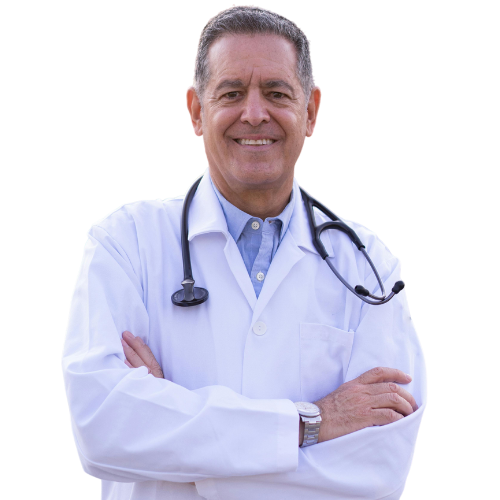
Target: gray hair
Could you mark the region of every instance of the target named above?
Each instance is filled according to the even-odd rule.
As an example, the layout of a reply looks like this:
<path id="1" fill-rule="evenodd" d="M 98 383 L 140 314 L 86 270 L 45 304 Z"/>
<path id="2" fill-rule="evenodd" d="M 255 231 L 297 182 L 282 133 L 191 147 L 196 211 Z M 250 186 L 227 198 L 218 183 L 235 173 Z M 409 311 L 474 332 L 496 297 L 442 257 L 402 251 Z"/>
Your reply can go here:
<path id="1" fill-rule="evenodd" d="M 291 21 L 273 12 L 255 7 L 238 6 L 223 11 L 211 19 L 209 21 L 201 33 L 196 60 L 194 83 L 195 90 L 201 101 L 210 76 L 208 60 L 209 49 L 212 43 L 226 35 L 244 35 L 267 34 L 279 35 L 290 41 L 295 46 L 297 57 L 297 76 L 303 89 L 307 101 L 314 87 L 309 47 L 309 43 L 303 32 Z"/>

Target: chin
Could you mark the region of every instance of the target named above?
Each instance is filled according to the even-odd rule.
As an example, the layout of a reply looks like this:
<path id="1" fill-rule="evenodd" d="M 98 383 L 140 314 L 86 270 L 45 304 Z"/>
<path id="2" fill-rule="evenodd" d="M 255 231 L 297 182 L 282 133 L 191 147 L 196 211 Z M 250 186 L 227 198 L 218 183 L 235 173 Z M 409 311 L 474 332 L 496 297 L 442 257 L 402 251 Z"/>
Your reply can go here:
<path id="1" fill-rule="evenodd" d="M 278 182 L 285 177 L 287 177 L 287 169 L 278 167 L 275 165 L 255 163 L 241 165 L 243 164 L 232 165 L 231 172 L 232 170 L 233 177 L 243 184 L 253 185 L 272 184 Z"/>

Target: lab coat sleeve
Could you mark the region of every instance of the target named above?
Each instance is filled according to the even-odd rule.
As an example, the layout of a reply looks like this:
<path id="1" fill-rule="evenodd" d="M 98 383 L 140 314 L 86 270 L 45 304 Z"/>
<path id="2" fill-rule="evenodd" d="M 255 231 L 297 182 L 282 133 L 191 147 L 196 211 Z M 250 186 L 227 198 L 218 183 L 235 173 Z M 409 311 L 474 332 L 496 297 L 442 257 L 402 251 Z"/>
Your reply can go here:
<path id="1" fill-rule="evenodd" d="M 404 387 L 413 394 L 419 407 L 417 411 L 394 423 L 384 426 L 370 427 L 338 438 L 299 450 L 299 465 L 296 471 L 245 478 L 211 479 L 197 482 L 198 492 L 208 500 L 252 499 L 267 500 L 282 498 L 289 500 L 300 500 L 310 497 L 316 500 L 395 500 L 401 497 L 409 470 L 426 398 L 426 384 L 424 360 L 410 316 L 404 291 L 387 304 L 362 308 L 363 315 L 355 334 L 353 349 L 345 381 L 352 380 L 371 368 L 382 366 L 398 368 L 412 376 L 412 382 Z M 399 265 L 395 259 L 396 264 L 385 282 L 391 286 L 400 278 Z M 252 491 L 246 496 L 245 491 Z"/>
<path id="2" fill-rule="evenodd" d="M 116 241 L 102 228 L 93 227 L 87 244 L 82 267 L 73 300 L 63 360 L 63 368 L 74 436 L 81 461 L 86 472 L 102 479 L 125 482 L 152 480 L 187 482 L 222 476 L 239 476 L 295 470 L 298 462 L 298 445 L 290 436 L 295 432 L 298 436 L 298 418 L 293 402 L 286 400 L 257 400 L 246 398 L 223 386 L 212 386 L 191 391 L 170 381 L 153 377 L 145 367 L 130 370 L 125 364 L 121 340 L 122 332 L 128 330 L 148 340 L 148 314 L 142 298 L 142 285 L 127 255 Z"/>

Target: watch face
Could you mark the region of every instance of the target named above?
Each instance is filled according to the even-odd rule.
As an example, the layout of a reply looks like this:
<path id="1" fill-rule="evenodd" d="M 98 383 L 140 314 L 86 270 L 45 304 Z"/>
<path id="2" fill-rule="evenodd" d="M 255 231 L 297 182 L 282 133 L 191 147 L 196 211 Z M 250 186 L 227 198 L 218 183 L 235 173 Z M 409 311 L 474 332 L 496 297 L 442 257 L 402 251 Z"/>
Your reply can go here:
<path id="1" fill-rule="evenodd" d="M 314 417 L 320 414 L 320 410 L 319 407 L 312 403 L 304 402 L 296 402 L 295 405 L 296 407 L 298 412 L 302 415 L 306 417 Z"/>

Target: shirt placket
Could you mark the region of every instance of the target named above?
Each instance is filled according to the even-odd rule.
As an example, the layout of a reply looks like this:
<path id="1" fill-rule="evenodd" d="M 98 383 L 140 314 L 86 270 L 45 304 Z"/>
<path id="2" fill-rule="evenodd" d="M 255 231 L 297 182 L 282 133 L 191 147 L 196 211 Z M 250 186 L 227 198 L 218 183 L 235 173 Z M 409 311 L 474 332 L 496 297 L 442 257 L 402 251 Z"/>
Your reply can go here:
<path id="1" fill-rule="evenodd" d="M 263 224 L 262 231 L 262 237 L 259 251 L 253 265 L 251 273 L 251 277 L 257 297 L 258 297 L 261 291 L 271 263 L 274 245 L 274 240 L 278 225 L 275 220 L 269 221 L 266 220 Z"/>

